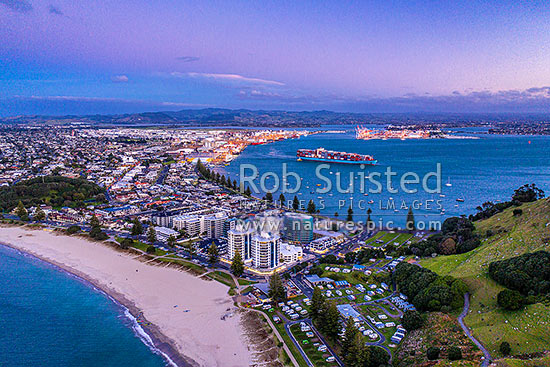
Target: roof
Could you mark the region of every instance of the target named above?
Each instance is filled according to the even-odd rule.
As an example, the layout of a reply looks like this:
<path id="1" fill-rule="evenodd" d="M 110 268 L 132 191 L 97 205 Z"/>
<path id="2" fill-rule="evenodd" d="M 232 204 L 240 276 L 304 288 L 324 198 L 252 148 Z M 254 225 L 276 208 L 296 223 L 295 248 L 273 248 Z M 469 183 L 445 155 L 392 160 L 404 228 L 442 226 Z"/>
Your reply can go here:
<path id="1" fill-rule="evenodd" d="M 347 318 L 352 317 L 353 319 L 360 318 L 361 314 L 354 309 L 353 309 L 351 305 L 347 304 L 342 304 L 336 306 L 341 315 L 345 318 Z"/>
<path id="2" fill-rule="evenodd" d="M 269 293 L 269 284 L 266 282 L 262 283 L 257 283 L 253 285 L 255 288 L 259 290 L 266 295 L 270 294 Z"/>
<path id="3" fill-rule="evenodd" d="M 334 283 L 338 286 L 347 286 L 351 284 L 346 280 L 339 280 L 341 281 L 337 281 Z"/>
<path id="4" fill-rule="evenodd" d="M 324 277 L 322 278 L 315 274 L 311 275 L 309 275 L 305 277 L 309 282 L 314 283 L 320 282 L 333 283 L 334 281 L 333 279 L 326 277 Z"/>

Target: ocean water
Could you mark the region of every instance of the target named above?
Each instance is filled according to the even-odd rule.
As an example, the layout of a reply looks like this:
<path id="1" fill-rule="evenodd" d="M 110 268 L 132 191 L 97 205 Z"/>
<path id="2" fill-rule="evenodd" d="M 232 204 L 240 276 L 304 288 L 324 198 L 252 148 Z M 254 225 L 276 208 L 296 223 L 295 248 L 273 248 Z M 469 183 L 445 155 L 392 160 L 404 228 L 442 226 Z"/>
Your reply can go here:
<path id="1" fill-rule="evenodd" d="M 160 355 L 155 353 L 137 336 L 132 320 L 125 316 L 125 309 L 114 302 L 104 294 L 75 277 L 51 265 L 7 247 L 0 246 L 0 366 L 5 367 L 37 366 L 44 367 L 124 366 L 147 367 L 159 367 L 168 365 Z"/>
<path id="2" fill-rule="evenodd" d="M 298 173 L 302 180 L 302 186 L 298 194 L 284 194 L 287 200 L 296 195 L 305 204 L 312 198 L 322 214 L 333 216 L 337 211 L 340 218 L 345 218 L 349 205 L 353 207 L 355 220 L 365 220 L 367 209 L 371 207 L 373 220 L 387 224 L 391 222 L 393 227 L 404 226 L 408 207 L 412 205 L 416 220 L 427 228 L 434 222 L 440 222 L 450 216 L 474 213 L 476 207 L 486 201 L 509 200 L 515 189 L 526 183 L 535 183 L 550 195 L 550 137 L 536 136 L 500 136 L 484 134 L 470 134 L 472 129 L 461 132 L 479 139 L 381 140 L 356 140 L 353 127 L 338 127 L 329 128 L 339 130 L 346 129 L 345 133 L 312 135 L 308 137 L 249 147 L 223 170 L 238 182 L 242 163 L 256 165 L 260 175 L 272 171 L 282 178 L 282 164 L 287 163 L 287 170 Z M 333 189 L 323 194 L 315 192 L 326 185 L 315 173 L 318 162 L 297 162 L 296 149 L 305 148 L 313 149 L 319 148 L 372 155 L 379 163 L 375 166 L 368 166 L 363 169 L 355 165 L 331 164 L 329 170 L 322 171 L 323 175 L 329 176 Z M 408 189 L 417 188 L 417 193 L 405 193 L 399 185 L 400 178 L 407 172 L 417 173 L 421 179 L 428 173 L 436 171 L 438 162 L 441 166 L 441 190 L 437 193 L 424 192 L 422 185 L 409 185 Z M 369 173 L 381 173 L 382 193 L 369 193 L 368 189 L 377 187 L 366 181 L 366 194 L 360 191 L 358 174 L 362 171 L 367 177 Z M 355 188 L 353 193 L 341 193 L 336 188 L 336 173 L 340 174 L 343 189 L 349 187 L 349 174 L 354 173 Z M 394 187 L 398 192 L 389 192 L 384 174 L 388 166 L 398 174 L 392 179 Z M 274 187 L 275 180 L 272 176 L 264 181 L 269 189 Z M 433 176 L 428 181 L 429 188 L 436 189 L 436 180 Z M 295 179 L 289 178 L 290 187 L 294 187 Z M 272 194 L 277 200 L 281 189 Z M 249 176 L 253 173 L 249 170 L 244 173 Z M 260 179 L 255 179 L 255 183 L 259 186 Z"/>

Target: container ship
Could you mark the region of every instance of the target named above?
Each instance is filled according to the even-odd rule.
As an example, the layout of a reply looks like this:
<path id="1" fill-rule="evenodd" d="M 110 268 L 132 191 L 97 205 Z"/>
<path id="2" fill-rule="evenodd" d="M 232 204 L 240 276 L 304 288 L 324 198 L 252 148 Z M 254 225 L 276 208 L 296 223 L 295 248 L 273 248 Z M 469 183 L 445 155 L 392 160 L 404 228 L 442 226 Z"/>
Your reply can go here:
<path id="1" fill-rule="evenodd" d="M 356 164 L 374 165 L 378 162 L 371 156 L 354 153 L 340 152 L 327 150 L 323 148 L 319 148 L 314 150 L 308 149 L 299 149 L 297 152 L 297 160 L 300 161 L 304 160 L 324 162 L 333 163 Z"/>

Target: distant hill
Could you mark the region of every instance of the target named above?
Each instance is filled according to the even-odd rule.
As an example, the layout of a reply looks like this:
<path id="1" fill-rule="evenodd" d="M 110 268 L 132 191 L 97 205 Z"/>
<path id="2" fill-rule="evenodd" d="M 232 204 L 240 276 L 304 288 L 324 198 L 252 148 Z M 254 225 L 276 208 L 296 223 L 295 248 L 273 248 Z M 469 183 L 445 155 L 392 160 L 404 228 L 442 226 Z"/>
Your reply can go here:
<path id="1" fill-rule="evenodd" d="M 303 111 L 299 112 L 285 111 L 279 111 L 247 110 L 243 109 L 235 110 L 215 108 L 192 109 L 177 111 L 153 112 L 113 115 L 86 115 L 78 116 L 74 115 L 60 116 L 22 116 L 8 117 L 0 119 L 0 123 L 9 124 L 72 124 L 111 125 L 164 125 L 170 126 L 174 125 L 193 126 L 258 126 L 281 127 L 306 126 L 317 126 L 329 124 L 348 124 L 369 122 L 370 123 L 387 123 L 388 116 L 347 113 L 340 113 L 328 111 Z"/>
<path id="2" fill-rule="evenodd" d="M 491 123 L 505 121 L 530 123 L 535 121 L 539 122 L 548 118 L 548 116 L 533 115 L 499 114 L 466 114 L 432 113 L 359 113 L 337 112 L 324 110 L 312 111 L 256 110 L 241 109 L 206 108 L 202 109 L 186 109 L 178 111 L 171 111 L 100 115 L 73 115 L 55 116 L 35 115 L 4 117 L 0 119 L 0 125 L 20 125 L 24 124 L 45 125 L 66 125 L 75 124 L 83 126 L 89 125 L 96 126 L 229 126 L 256 127 L 310 127 L 326 125 L 372 124 L 388 124 L 414 126 L 419 125 L 441 127 L 486 126 Z"/>
<path id="3" fill-rule="evenodd" d="M 539 250 L 550 250 L 550 200 L 546 198 L 534 202 L 526 203 L 518 207 L 512 207 L 492 217 L 475 223 L 477 233 L 484 238 L 481 246 L 467 253 L 448 256 L 439 256 L 433 259 L 420 260 L 421 265 L 441 275 L 450 275 L 462 279 L 468 284 L 471 294 L 471 310 L 465 320 L 468 326 L 472 328 L 473 332 L 490 351 L 494 357 L 499 357 L 498 346 L 504 340 L 510 342 L 513 354 L 531 353 L 550 349 L 550 307 L 540 303 L 529 306 L 519 311 L 505 311 L 498 308 L 495 297 L 503 287 L 490 279 L 487 273 L 489 264 L 493 261 L 500 260 Z M 514 216 L 513 210 L 521 209 L 523 214 Z"/>

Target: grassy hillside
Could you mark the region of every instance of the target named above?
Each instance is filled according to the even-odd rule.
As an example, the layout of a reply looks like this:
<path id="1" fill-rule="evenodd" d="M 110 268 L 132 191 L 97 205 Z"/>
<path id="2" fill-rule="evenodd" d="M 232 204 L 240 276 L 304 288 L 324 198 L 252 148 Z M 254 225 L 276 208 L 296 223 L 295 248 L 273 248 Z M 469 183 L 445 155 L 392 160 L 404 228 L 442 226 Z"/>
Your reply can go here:
<path id="1" fill-rule="evenodd" d="M 400 347 L 394 358 L 394 367 L 422 366 L 434 366 L 447 366 L 478 367 L 483 354 L 464 334 L 455 317 L 442 313 L 434 312 L 429 314 L 424 326 L 420 329 L 412 331 Z M 463 357 L 461 361 L 450 361 L 447 357 L 446 347 L 455 346 L 460 347 Z M 427 360 L 426 350 L 431 346 L 440 347 L 441 353 L 438 362 L 431 362 Z"/>
<path id="2" fill-rule="evenodd" d="M 471 305 L 470 312 L 465 320 L 468 326 L 472 328 L 474 334 L 491 352 L 494 358 L 499 356 L 498 346 L 504 339 L 512 345 L 512 354 L 520 354 L 550 349 L 550 307 L 540 304 L 531 305 L 517 312 L 500 310 L 496 303 L 496 295 L 504 288 L 488 277 L 487 270 L 490 262 L 512 257 L 542 249 L 550 250 L 550 203 L 546 198 L 535 202 L 523 204 L 522 206 L 508 209 L 488 219 L 476 223 L 476 232 L 484 238 L 482 245 L 473 251 L 462 254 L 422 260 L 421 265 L 442 275 L 448 274 L 462 279 L 468 284 L 471 294 Z M 513 216 L 513 209 L 522 209 L 523 215 Z"/>

